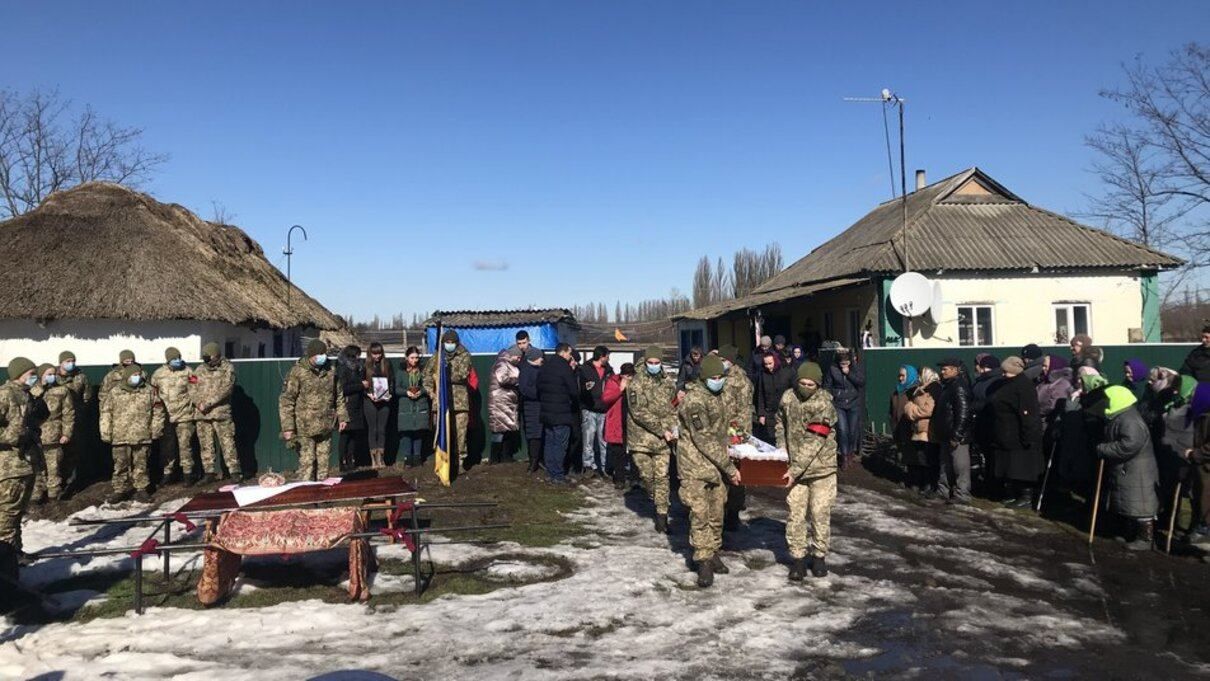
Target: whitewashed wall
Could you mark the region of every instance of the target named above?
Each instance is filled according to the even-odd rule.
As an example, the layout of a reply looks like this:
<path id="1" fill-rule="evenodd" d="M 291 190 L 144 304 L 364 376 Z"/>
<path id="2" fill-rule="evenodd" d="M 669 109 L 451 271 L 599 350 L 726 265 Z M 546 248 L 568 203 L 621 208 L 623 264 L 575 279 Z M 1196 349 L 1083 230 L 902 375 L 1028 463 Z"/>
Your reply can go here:
<path id="1" fill-rule="evenodd" d="M 0 320 L 0 365 L 6 364 L 13 356 L 25 356 L 36 362 L 56 363 L 59 353 L 64 350 L 72 350 L 81 365 L 102 365 L 115 363 L 121 350 L 129 349 L 134 352 L 138 361 L 145 364 L 157 364 L 163 361 L 165 349 L 170 346 L 178 348 L 187 362 L 199 362 L 202 345 L 213 340 L 225 348 L 228 341 L 235 344 L 234 358 L 258 357 L 261 342 L 268 358 L 273 356 L 273 331 L 268 329 L 252 329 L 223 323 L 182 320 L 142 321 L 110 320 L 58 320 L 40 324 L 31 320 Z M 285 332 L 283 343 L 284 354 L 289 357 L 303 332 L 297 328 Z"/>

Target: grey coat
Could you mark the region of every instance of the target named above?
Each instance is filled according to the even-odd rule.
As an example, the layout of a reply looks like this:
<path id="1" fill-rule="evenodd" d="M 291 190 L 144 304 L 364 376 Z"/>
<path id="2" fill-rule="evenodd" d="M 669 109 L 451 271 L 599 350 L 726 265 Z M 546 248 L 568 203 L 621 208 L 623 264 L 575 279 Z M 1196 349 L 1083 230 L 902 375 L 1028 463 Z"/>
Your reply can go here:
<path id="1" fill-rule="evenodd" d="M 1150 518 L 1156 514 L 1158 505 L 1158 470 L 1149 431 L 1136 407 L 1132 406 L 1109 418 L 1105 431 L 1104 441 L 1096 447 L 1097 455 L 1108 462 L 1106 479 L 1109 485 L 1110 507 L 1119 515 L 1136 518 Z"/>

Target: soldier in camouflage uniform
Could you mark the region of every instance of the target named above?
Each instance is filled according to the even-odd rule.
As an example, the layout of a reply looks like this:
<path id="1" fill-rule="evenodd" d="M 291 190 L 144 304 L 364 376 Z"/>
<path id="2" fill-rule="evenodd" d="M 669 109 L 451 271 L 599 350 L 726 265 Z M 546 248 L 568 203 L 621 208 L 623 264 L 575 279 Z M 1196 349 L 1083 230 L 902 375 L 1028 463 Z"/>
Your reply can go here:
<path id="1" fill-rule="evenodd" d="M 203 469 L 206 475 L 203 481 L 208 484 L 222 476 L 222 468 L 216 456 L 215 445 L 216 439 L 229 477 L 239 480 L 243 478 L 235 440 L 235 431 L 230 402 L 236 380 L 233 366 L 222 354 L 219 344 L 211 341 L 202 347 L 202 362 L 193 369 L 194 377 L 191 381 L 191 394 L 196 416 L 195 426 L 199 443 Z"/>
<path id="2" fill-rule="evenodd" d="M 676 396 L 675 380 L 666 376 L 661 359 L 661 349 L 656 345 L 645 350 L 645 360 L 626 389 L 627 411 L 626 443 L 647 493 L 655 503 L 655 530 L 665 534 L 668 530 L 668 514 L 670 502 L 669 466 L 672 449 L 676 441 L 677 419 L 673 402 Z"/>
<path id="3" fill-rule="evenodd" d="M 686 395 L 677 408 L 681 434 L 678 449 L 678 473 L 681 483 L 679 496 L 690 512 L 690 530 L 689 537 L 698 574 L 697 584 L 704 588 L 712 585 L 715 573 L 724 574 L 729 572 L 718 554 L 722 544 L 723 523 L 728 484 L 739 486 L 742 482 L 740 474 L 727 453 L 727 437 L 728 416 L 722 395 L 727 381 L 723 362 L 716 356 L 709 356 L 702 362 L 700 380 L 686 386 Z"/>
<path id="4" fill-rule="evenodd" d="M 326 344 L 316 338 L 308 344 L 305 356 L 299 359 L 287 374 L 279 401 L 279 415 L 283 439 L 292 446 L 296 446 L 299 452 L 298 481 L 324 480 L 327 476 L 330 459 L 332 433 L 335 426 L 344 431 L 348 421 L 346 398 L 337 381 L 336 371 L 328 361 Z"/>
<path id="5" fill-rule="evenodd" d="M 728 436 L 734 435 L 745 441 L 750 433 L 753 420 L 753 385 L 747 373 L 738 363 L 738 349 L 734 346 L 723 346 L 718 351 L 718 356 L 724 363 L 726 382 L 723 394 L 728 422 Z M 729 531 L 740 529 L 740 512 L 746 505 L 745 486 L 730 486 L 728 492 L 724 524 L 724 529 Z"/>
<path id="6" fill-rule="evenodd" d="M 103 409 L 108 396 L 109 391 L 122 384 L 123 379 L 123 373 L 126 367 L 131 366 L 142 367 L 136 362 L 134 352 L 130 350 L 122 350 L 119 355 L 119 363 L 112 366 L 111 369 L 105 376 L 98 391 L 98 400 L 100 408 Z M 143 381 L 147 379 L 143 374 Z"/>
<path id="7" fill-rule="evenodd" d="M 148 473 L 148 460 L 151 444 L 163 435 L 166 419 L 164 407 L 154 389 L 144 381 L 141 368 L 136 365 L 128 365 L 122 372 L 122 382 L 118 387 L 112 388 L 102 405 L 100 419 L 100 432 L 102 440 L 112 445 L 113 471 L 111 480 L 112 494 L 108 501 L 114 504 L 129 499 L 133 490 L 135 500 L 144 503 L 150 501 L 151 482 Z"/>
<path id="8" fill-rule="evenodd" d="M 15 581 L 18 575 L 18 561 L 21 554 L 21 521 L 30 500 L 34 478 L 34 463 L 37 447 L 37 432 L 33 420 L 34 402 L 29 392 L 37 380 L 36 368 L 33 362 L 23 357 L 16 357 L 8 365 L 8 380 L 0 388 L 0 577 Z"/>
<path id="9" fill-rule="evenodd" d="M 59 368 L 56 382 L 72 391 L 77 419 L 77 425 L 90 418 L 94 401 L 90 382 L 85 373 L 77 367 L 77 359 L 72 351 L 62 351 L 59 356 Z M 78 450 L 81 446 L 74 438 L 75 433 L 70 433 L 73 441 L 64 446 L 61 470 L 65 480 L 61 498 L 67 498 L 76 479 L 79 456 Z"/>
<path id="10" fill-rule="evenodd" d="M 68 387 L 58 384 L 57 368 L 49 363 L 38 367 L 39 383 L 30 391 L 40 402 L 42 420 L 40 427 L 41 456 L 37 464 L 33 495 L 34 503 L 43 503 L 48 496 L 50 501 L 57 501 L 61 497 L 64 483 L 64 472 L 62 468 L 64 446 L 70 442 L 75 426 L 76 413 L 74 395 Z"/>
<path id="11" fill-rule="evenodd" d="M 161 483 L 165 485 L 179 481 L 176 465 L 178 460 L 188 485 L 196 482 L 194 464 L 192 441 L 196 431 L 195 425 L 196 411 L 192 400 L 191 381 L 195 380 L 193 371 L 188 367 L 177 348 L 169 347 L 165 352 L 166 363 L 158 368 L 151 376 L 150 382 L 164 404 L 167 413 L 169 426 L 160 441 L 159 446 L 163 468 Z"/>
<path id="12" fill-rule="evenodd" d="M 788 450 L 789 468 L 782 481 L 789 490 L 787 497 L 788 513 L 786 536 L 790 554 L 794 561 L 789 577 L 793 581 L 803 580 L 808 564 L 815 577 L 827 576 L 826 559 L 830 539 L 830 514 L 837 494 L 837 446 L 834 426 L 837 416 L 830 393 L 821 387 L 822 371 L 818 364 L 806 361 L 798 368 L 796 388 L 783 394 L 775 420 L 778 447 Z"/>
<path id="13" fill-rule="evenodd" d="M 470 406 L 469 378 L 472 366 L 470 353 L 460 342 L 457 332 L 451 329 L 444 331 L 442 337 L 443 355 L 449 367 L 454 435 L 450 441 L 456 449 L 456 454 L 450 451 L 450 462 L 458 461 L 460 470 L 466 469 L 464 464 L 467 451 L 467 435 L 469 426 Z M 439 362 L 431 361 L 426 364 L 424 382 L 425 387 L 434 398 L 439 394 L 437 388 Z"/>

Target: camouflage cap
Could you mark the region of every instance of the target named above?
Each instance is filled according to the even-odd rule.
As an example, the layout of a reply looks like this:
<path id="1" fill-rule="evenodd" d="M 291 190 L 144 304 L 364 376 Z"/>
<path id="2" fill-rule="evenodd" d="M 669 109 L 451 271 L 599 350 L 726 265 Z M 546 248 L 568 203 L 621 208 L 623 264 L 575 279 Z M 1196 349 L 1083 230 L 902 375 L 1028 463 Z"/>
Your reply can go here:
<path id="1" fill-rule="evenodd" d="M 212 341 L 204 344 L 201 350 L 202 356 L 213 358 L 221 356 L 221 349 L 218 343 Z"/>
<path id="2" fill-rule="evenodd" d="M 124 380 L 129 380 L 132 376 L 136 375 L 141 374 L 141 368 L 137 365 L 130 365 L 123 368 L 121 375 Z"/>
<path id="3" fill-rule="evenodd" d="M 57 367 L 49 363 L 43 363 L 37 367 L 36 372 L 38 376 L 42 376 L 49 371 L 56 371 Z"/>
<path id="4" fill-rule="evenodd" d="M 76 357 L 73 352 L 65 350 L 59 354 L 58 362 L 62 363 L 68 361 L 75 361 Z"/>
<path id="5" fill-rule="evenodd" d="M 9 363 L 7 367 L 8 376 L 10 380 L 16 380 L 27 372 L 36 368 L 35 364 L 27 358 L 23 357 L 15 357 Z"/>
<path id="6" fill-rule="evenodd" d="M 822 369 L 817 363 L 808 361 L 801 364 L 798 369 L 797 376 L 798 380 L 808 379 L 818 384 L 822 381 Z"/>
<path id="7" fill-rule="evenodd" d="M 703 379 L 711 377 L 723 375 L 725 371 L 722 361 L 719 357 L 711 355 L 706 357 L 701 364 L 701 375 Z"/>
<path id="8" fill-rule="evenodd" d="M 739 352 L 737 347 L 733 345 L 725 345 L 718 348 L 718 356 L 725 359 L 730 360 L 734 362 L 738 356 Z"/>
<path id="9" fill-rule="evenodd" d="M 313 339 L 306 345 L 306 356 L 311 357 L 327 353 L 327 345 L 321 339 Z"/>
<path id="10" fill-rule="evenodd" d="M 456 343 L 460 342 L 460 338 L 457 332 L 453 329 L 449 329 L 443 332 L 442 338 L 442 342 L 451 342 Z"/>
<path id="11" fill-rule="evenodd" d="M 645 348 L 644 355 L 645 359 L 653 359 L 662 360 L 662 356 L 663 352 L 661 346 L 653 345 Z"/>
<path id="12" fill-rule="evenodd" d="M 173 347 L 168 347 L 165 351 L 165 359 L 169 361 L 181 358 L 181 352 L 177 348 Z"/>
<path id="13" fill-rule="evenodd" d="M 120 352 L 119 357 L 120 362 L 124 362 L 128 360 L 134 363 L 135 359 L 135 354 L 130 349 L 125 349 Z"/>

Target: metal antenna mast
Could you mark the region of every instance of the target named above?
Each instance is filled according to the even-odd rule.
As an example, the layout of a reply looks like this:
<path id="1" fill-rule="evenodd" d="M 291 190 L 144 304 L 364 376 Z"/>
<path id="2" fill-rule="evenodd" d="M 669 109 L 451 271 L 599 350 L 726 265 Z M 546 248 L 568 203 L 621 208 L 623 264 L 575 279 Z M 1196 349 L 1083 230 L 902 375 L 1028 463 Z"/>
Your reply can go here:
<path id="1" fill-rule="evenodd" d="M 294 252 L 292 245 L 292 234 L 296 229 L 302 232 L 303 241 L 307 241 L 307 234 L 305 229 L 300 225 L 295 224 L 289 228 L 287 235 L 287 246 L 283 249 L 283 253 L 287 258 L 287 297 L 286 295 L 287 310 L 290 310 L 290 303 L 292 286 L 291 269 L 292 256 Z"/>

